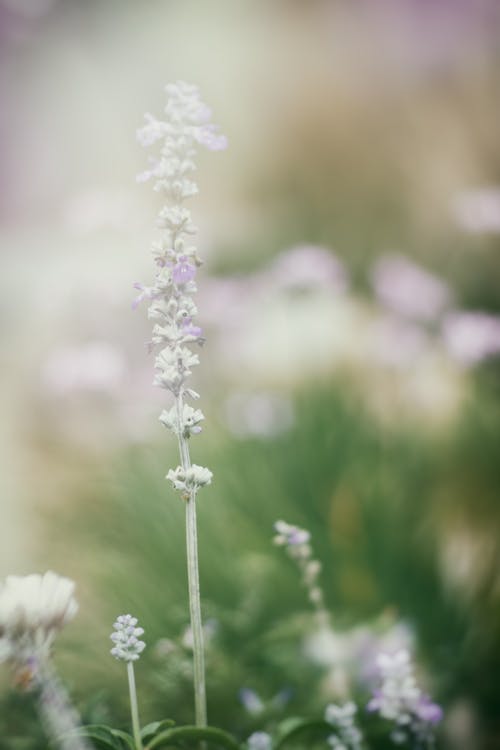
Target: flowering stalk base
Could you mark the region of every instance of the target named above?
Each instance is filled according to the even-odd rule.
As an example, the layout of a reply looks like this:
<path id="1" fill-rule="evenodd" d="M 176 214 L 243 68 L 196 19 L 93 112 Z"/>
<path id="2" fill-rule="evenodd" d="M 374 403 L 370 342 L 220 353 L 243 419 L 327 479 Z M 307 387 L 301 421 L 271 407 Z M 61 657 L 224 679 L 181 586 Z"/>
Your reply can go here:
<path id="1" fill-rule="evenodd" d="M 204 651 L 199 579 L 196 507 L 196 492 L 192 490 L 186 502 L 186 541 L 188 576 L 188 584 L 191 626 L 193 638 L 193 656 L 195 719 L 196 725 L 203 727 L 207 725 L 206 693 L 205 680 Z M 187 474 L 191 467 L 191 463 L 188 443 L 179 430 L 178 435 L 179 450 L 183 469 Z M 176 403 L 179 424 L 181 423 L 183 408 L 182 396 L 178 396 Z"/>
<path id="2" fill-rule="evenodd" d="M 133 663 L 134 662 L 130 661 L 127 664 L 127 672 L 129 687 L 130 700 L 132 724 L 134 741 L 137 750 L 143 750 L 140 732 L 140 726 L 138 710 L 137 696 Z"/>
<path id="3" fill-rule="evenodd" d="M 196 501 L 194 495 L 186 503 L 186 534 L 188 569 L 188 579 L 191 625 L 193 636 L 193 658 L 194 680 L 195 714 L 196 725 L 203 727 L 207 725 L 206 693 L 205 682 L 204 650 L 200 598 L 197 543 Z"/>

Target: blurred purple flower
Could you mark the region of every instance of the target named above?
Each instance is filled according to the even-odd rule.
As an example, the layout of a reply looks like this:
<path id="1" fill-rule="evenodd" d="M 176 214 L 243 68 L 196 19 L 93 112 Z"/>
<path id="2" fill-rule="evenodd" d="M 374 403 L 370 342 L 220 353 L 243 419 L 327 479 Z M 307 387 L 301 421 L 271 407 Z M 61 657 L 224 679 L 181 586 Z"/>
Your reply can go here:
<path id="1" fill-rule="evenodd" d="M 433 702 L 427 695 L 422 695 L 416 708 L 415 713 L 421 721 L 434 725 L 439 723 L 443 717 L 443 710 L 438 704 Z"/>
<path id="2" fill-rule="evenodd" d="M 345 292 L 348 286 L 348 279 L 344 266 L 331 251 L 319 246 L 311 245 L 299 245 L 279 254 L 271 265 L 270 270 L 275 284 L 280 287 L 325 287 L 337 293 Z"/>
<path id="3" fill-rule="evenodd" d="M 461 192 L 453 198 L 451 208 L 457 224 L 463 229 L 472 233 L 500 233 L 500 188 L 491 186 Z"/>
<path id="4" fill-rule="evenodd" d="M 457 311 L 446 316 L 443 323 L 442 332 L 445 345 L 450 355 L 463 365 L 472 365 L 489 357 L 500 354 L 500 316 L 477 311 L 473 312 Z"/>
<path id="5" fill-rule="evenodd" d="M 357 672 L 357 678 L 361 686 L 371 688 L 377 683 L 379 676 L 379 669 L 377 665 L 377 660 L 380 653 L 394 654 L 402 650 L 409 650 L 414 646 L 415 636 L 413 631 L 407 623 L 402 621 L 393 623 L 387 630 L 380 632 L 378 628 L 362 626 L 353 629 L 352 633 L 348 632 L 345 634 L 343 648 Z"/>
<path id="6" fill-rule="evenodd" d="M 372 281 L 375 293 L 380 302 L 392 310 L 407 317 L 430 321 L 439 316 L 449 303 L 451 296 L 450 291 L 445 282 L 401 255 L 389 255 L 381 258 L 377 261 L 373 270 Z"/>
<path id="7" fill-rule="evenodd" d="M 377 660 L 381 681 L 380 686 L 374 690 L 372 697 L 367 706 L 367 711 L 376 712 L 383 718 L 393 722 L 393 730 L 390 736 L 397 745 L 406 742 L 414 742 L 417 747 L 432 747 L 434 740 L 434 727 L 442 719 L 443 713 L 440 706 L 432 702 L 428 695 L 422 692 L 415 679 L 414 668 L 409 651 L 402 649 L 393 654 L 380 653 Z"/>

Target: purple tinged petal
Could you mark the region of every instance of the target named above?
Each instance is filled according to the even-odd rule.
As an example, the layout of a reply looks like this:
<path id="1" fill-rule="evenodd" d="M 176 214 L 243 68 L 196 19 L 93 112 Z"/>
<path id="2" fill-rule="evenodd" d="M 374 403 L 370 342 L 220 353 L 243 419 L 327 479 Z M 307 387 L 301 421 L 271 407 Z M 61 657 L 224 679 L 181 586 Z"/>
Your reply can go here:
<path id="1" fill-rule="evenodd" d="M 180 259 L 180 260 L 173 268 L 172 272 L 172 276 L 174 283 L 178 285 L 182 285 L 187 283 L 195 278 L 196 272 L 196 267 L 188 262 L 184 259 Z"/>

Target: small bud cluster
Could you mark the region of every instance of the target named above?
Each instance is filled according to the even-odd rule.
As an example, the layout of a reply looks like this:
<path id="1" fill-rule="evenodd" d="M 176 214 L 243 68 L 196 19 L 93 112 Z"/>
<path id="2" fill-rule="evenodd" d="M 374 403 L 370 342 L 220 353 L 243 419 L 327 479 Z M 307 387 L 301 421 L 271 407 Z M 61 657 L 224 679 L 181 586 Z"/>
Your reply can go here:
<path id="1" fill-rule="evenodd" d="M 361 732 L 355 724 L 355 716 L 357 709 L 356 705 L 352 702 L 348 702 L 342 706 L 331 704 L 326 707 L 325 714 L 325 721 L 330 724 L 335 728 L 335 733 L 329 736 L 328 740 L 329 746 L 335 750 L 361 750 L 363 738 Z"/>
<path id="2" fill-rule="evenodd" d="M 138 619 L 128 614 L 119 616 L 113 625 L 114 631 L 109 637 L 115 645 L 110 652 L 116 659 L 126 662 L 130 662 L 138 660 L 146 644 L 138 638 L 144 634 L 144 628 L 137 627 Z"/>
<path id="3" fill-rule="evenodd" d="M 157 223 L 160 233 L 151 248 L 156 267 L 155 283 L 149 287 L 139 283 L 134 285 L 140 293 L 134 302 L 134 307 L 146 298 L 150 303 L 148 315 L 154 324 L 150 348 L 159 347 L 155 363 L 156 373 L 154 384 L 171 392 L 176 400 L 175 407 L 160 414 L 160 421 L 182 441 L 201 431 L 200 424 L 204 417 L 201 411 L 194 409 L 183 402 L 184 397 L 197 398 L 199 394 L 185 386 L 193 368 L 199 364 L 199 356 L 189 347 L 203 344 L 202 330 L 194 321 L 198 311 L 192 296 L 198 291 L 195 280 L 197 269 L 202 264 L 191 238 L 197 232 L 184 201 L 199 192 L 194 180 L 196 149 L 200 144 L 212 150 L 225 149 L 226 138 L 218 133 L 218 128 L 210 122 L 211 112 L 201 99 L 198 88 L 181 81 L 166 86 L 167 101 L 164 110 L 165 118 L 159 121 L 149 113 L 145 115 L 146 123 L 136 134 L 141 145 L 148 147 L 160 141 L 159 158 L 153 159 L 150 168 L 137 177 L 140 182 L 152 180 L 154 190 L 163 194 L 166 203 L 159 213 Z M 184 498 L 189 489 L 195 491 L 210 481 L 211 475 L 207 469 L 202 477 L 197 466 L 193 475 L 180 467 L 167 475 Z"/>
<path id="4" fill-rule="evenodd" d="M 309 543 L 310 541 L 310 532 L 297 526 L 291 525 L 282 520 L 278 520 L 274 525 L 274 529 L 276 533 L 274 540 L 275 545 L 286 547 L 288 555 L 296 562 L 302 574 L 302 582 L 307 588 L 309 599 L 318 611 L 324 611 L 323 595 L 322 591 L 317 582 L 318 577 L 321 571 L 321 563 L 312 557 L 312 548 Z"/>
<path id="5" fill-rule="evenodd" d="M 395 743 L 400 744 L 410 741 L 415 741 L 423 745 L 429 746 L 433 742 L 435 726 L 441 721 L 443 713 L 441 707 L 435 703 L 418 687 L 409 653 L 405 650 L 401 650 L 394 654 L 380 654 L 377 660 L 377 664 L 381 678 L 381 683 L 368 705 L 368 710 L 376 712 L 382 717 L 394 722 L 395 726 L 391 736 Z"/>

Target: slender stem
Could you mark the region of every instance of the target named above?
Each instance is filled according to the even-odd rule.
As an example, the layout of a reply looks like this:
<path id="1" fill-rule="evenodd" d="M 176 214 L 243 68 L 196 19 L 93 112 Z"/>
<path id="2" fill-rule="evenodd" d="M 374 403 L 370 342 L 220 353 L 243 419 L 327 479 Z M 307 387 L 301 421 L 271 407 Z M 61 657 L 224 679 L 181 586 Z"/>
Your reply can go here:
<path id="1" fill-rule="evenodd" d="M 140 734 L 140 728 L 135 678 L 133 662 L 129 661 L 127 664 L 127 673 L 129 686 L 130 702 L 132 723 L 133 733 L 136 750 L 143 750 L 142 740 Z"/>
<path id="2" fill-rule="evenodd" d="M 204 654 L 203 632 L 201 610 L 198 560 L 197 526 L 196 517 L 196 493 L 192 491 L 189 498 L 186 502 L 186 536 L 188 583 L 191 627 L 193 638 L 193 659 L 194 681 L 195 716 L 196 725 L 202 727 L 207 726 L 207 717 Z M 182 433 L 182 422 L 183 406 L 182 395 L 178 395 L 176 403 L 177 407 L 179 449 L 183 468 L 188 469 L 191 465 L 188 442 Z"/>

